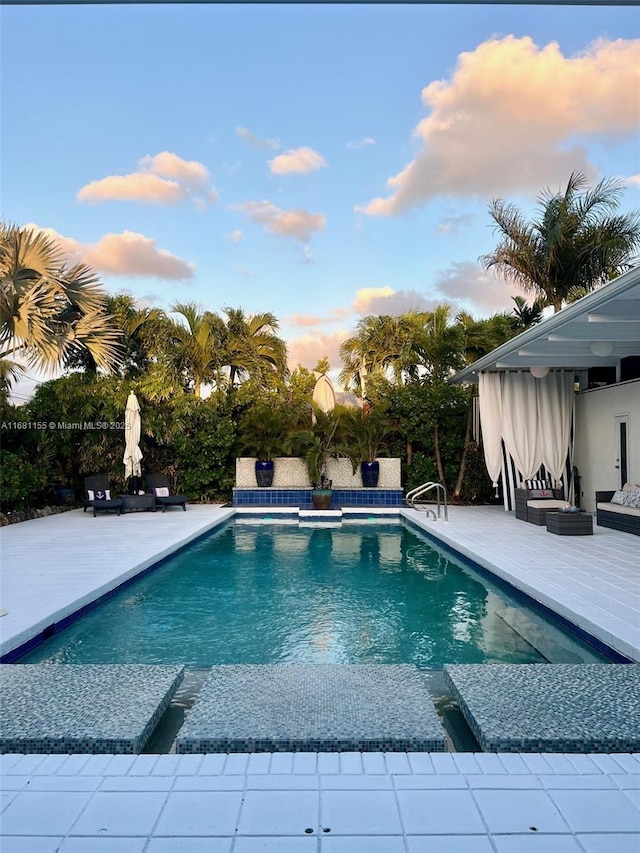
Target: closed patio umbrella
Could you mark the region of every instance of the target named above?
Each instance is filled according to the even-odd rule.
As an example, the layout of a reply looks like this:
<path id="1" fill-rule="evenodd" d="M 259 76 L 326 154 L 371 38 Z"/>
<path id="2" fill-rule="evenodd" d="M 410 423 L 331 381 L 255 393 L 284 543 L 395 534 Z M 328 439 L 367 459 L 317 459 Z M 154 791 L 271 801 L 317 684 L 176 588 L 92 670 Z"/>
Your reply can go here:
<path id="1" fill-rule="evenodd" d="M 125 468 L 125 478 L 137 477 L 141 477 L 141 465 L 142 455 L 139 445 L 141 430 L 140 407 L 136 396 L 132 391 L 129 395 L 125 411 L 125 450 L 123 461 Z"/>
<path id="2" fill-rule="evenodd" d="M 312 399 L 313 404 L 326 413 L 332 411 L 335 407 L 336 403 L 335 392 L 331 381 L 327 375 L 315 372 L 317 379 L 313 392 Z"/>

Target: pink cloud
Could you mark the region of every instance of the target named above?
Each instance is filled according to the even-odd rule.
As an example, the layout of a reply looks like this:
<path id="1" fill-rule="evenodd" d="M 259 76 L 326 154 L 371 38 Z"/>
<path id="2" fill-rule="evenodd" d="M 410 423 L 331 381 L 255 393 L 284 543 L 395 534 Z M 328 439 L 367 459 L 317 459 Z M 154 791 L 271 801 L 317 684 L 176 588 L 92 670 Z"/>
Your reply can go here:
<path id="1" fill-rule="evenodd" d="M 210 177 L 209 170 L 202 164 L 196 161 L 186 161 L 174 153 L 163 151 L 156 155 L 147 155 L 140 160 L 139 165 L 141 169 L 163 177 L 171 179 L 194 188 L 202 188 L 208 184 Z"/>
<path id="2" fill-rule="evenodd" d="M 579 137 L 614 140 L 637 133 L 640 122 L 640 109 L 637 95 L 640 84 L 640 39 L 597 40 L 586 51 L 571 57 L 564 56 L 555 41 L 540 49 L 530 37 L 508 37 L 485 41 L 473 51 L 460 54 L 456 68 L 450 79 L 432 82 L 422 91 L 422 100 L 431 113 L 417 125 L 413 135 L 423 148 L 400 172 L 386 181 L 392 195 L 376 198 L 355 210 L 374 216 L 392 216 L 442 195 L 493 197 L 516 191 L 528 192 L 565 182 L 571 172 L 579 168 L 592 178 L 597 174 Z"/>
<path id="3" fill-rule="evenodd" d="M 230 209 L 243 212 L 249 221 L 263 225 L 268 232 L 280 236 L 288 237 L 304 242 L 308 242 L 314 232 L 324 230 L 326 223 L 324 215 L 297 209 L 286 211 L 279 208 L 268 201 L 249 201 L 238 205 L 232 205 Z"/>
<path id="4" fill-rule="evenodd" d="M 296 149 L 291 149 L 276 157 L 269 161 L 269 167 L 272 174 L 306 174 L 324 167 L 327 165 L 324 157 L 314 150 L 308 147 L 303 147 Z"/>
<path id="5" fill-rule="evenodd" d="M 84 263 L 98 272 L 116 276 L 139 277 L 147 277 L 178 281 L 193 279 L 195 272 L 195 264 L 187 262 L 167 250 L 158 248 L 156 241 L 141 234 L 129 231 L 125 231 L 119 234 L 111 233 L 103 235 L 96 244 L 85 244 L 63 235 L 50 228 L 41 228 L 33 223 L 24 227 L 42 231 L 56 240 L 71 263 Z"/>
<path id="6" fill-rule="evenodd" d="M 91 182 L 80 189 L 76 196 L 77 201 L 98 204 L 108 201 L 137 201 L 155 204 L 176 204 L 188 196 L 188 191 L 176 182 L 151 173 L 133 173 L 122 176 L 111 176 Z"/>
<path id="7" fill-rule="evenodd" d="M 216 189 L 212 187 L 207 189 L 210 176 L 208 169 L 202 164 L 196 161 L 187 161 L 172 152 L 165 151 L 155 155 L 147 155 L 138 162 L 140 171 L 124 175 L 113 175 L 91 182 L 80 189 L 76 196 L 77 201 L 99 204 L 109 201 L 133 201 L 165 205 L 177 204 L 190 196 L 200 209 L 205 208 L 207 203 L 215 203 L 218 197 Z"/>
<path id="8" fill-rule="evenodd" d="M 341 364 L 339 356 L 339 346 L 353 333 L 347 330 L 343 330 L 332 333 L 318 334 L 308 333 L 288 341 L 289 365 L 292 370 L 299 364 L 309 369 L 313 368 L 320 358 L 327 356 L 331 365 L 335 367 Z"/>
<path id="9" fill-rule="evenodd" d="M 287 323 L 292 326 L 310 327 L 319 325 L 323 323 L 323 319 L 322 316 L 295 314 L 288 318 L 287 319 Z"/>

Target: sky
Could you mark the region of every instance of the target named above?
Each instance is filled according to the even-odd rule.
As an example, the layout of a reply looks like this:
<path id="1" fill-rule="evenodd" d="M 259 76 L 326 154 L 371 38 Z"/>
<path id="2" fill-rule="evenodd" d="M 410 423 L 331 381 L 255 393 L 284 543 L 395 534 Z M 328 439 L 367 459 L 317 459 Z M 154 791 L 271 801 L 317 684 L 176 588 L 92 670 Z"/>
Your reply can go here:
<path id="1" fill-rule="evenodd" d="M 517 291 L 483 270 L 478 258 L 498 245 L 487 209 L 493 198 L 505 198 L 533 214 L 540 190 L 562 188 L 573 170 L 582 170 L 593 183 L 605 175 L 626 181 L 621 211 L 640 208 L 640 12 L 636 7 L 487 5 L 239 5 L 3 6 L 0 11 L 2 57 L 1 212 L 6 221 L 45 229 L 58 240 L 70 259 L 92 265 L 109 293 L 130 292 L 140 303 L 169 309 L 177 302 L 195 302 L 203 309 L 243 308 L 247 314 L 273 311 L 289 348 L 290 364 L 310 367 L 325 354 L 337 374 L 339 346 L 365 314 L 396 314 L 411 308 L 427 310 L 444 301 L 479 318 L 512 308 Z M 17 399 L 30 392 L 28 379 L 16 388 Z"/>

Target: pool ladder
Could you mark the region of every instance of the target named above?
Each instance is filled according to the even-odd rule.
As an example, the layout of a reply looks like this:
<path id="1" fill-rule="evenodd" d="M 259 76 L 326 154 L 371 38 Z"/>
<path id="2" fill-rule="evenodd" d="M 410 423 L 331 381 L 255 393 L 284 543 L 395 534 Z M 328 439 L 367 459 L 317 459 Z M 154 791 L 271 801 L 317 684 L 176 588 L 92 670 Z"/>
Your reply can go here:
<path id="1" fill-rule="evenodd" d="M 444 516 L 444 520 L 448 522 L 448 506 L 446 489 L 442 483 L 438 482 L 428 481 L 416 487 L 408 492 L 404 499 L 405 504 L 416 510 L 423 508 L 428 517 L 432 516 L 434 521 L 441 518 L 441 508 L 443 508 Z M 416 506 L 416 499 L 435 489 L 437 504 L 437 512 L 432 508 L 424 505 Z"/>

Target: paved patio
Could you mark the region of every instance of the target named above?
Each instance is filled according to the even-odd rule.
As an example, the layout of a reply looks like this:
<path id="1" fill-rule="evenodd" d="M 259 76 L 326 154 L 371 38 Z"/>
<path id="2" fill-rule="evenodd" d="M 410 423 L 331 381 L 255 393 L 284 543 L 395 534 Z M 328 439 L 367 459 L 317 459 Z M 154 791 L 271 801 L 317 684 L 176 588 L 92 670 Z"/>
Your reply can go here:
<path id="1" fill-rule="evenodd" d="M 296 853 L 636 853 L 640 847 L 640 755 L 608 755 L 425 753 L 264 753 L 224 755 L 0 755 L 2 794 L 2 853 Z M 2 608 L 8 612 L 0 620 L 3 653 L 229 517 L 233 510 L 209 506 L 190 506 L 188 512 L 92 517 L 77 511 L 4 528 L 0 531 Z M 428 531 L 586 628 L 622 652 L 640 661 L 638 538 L 596 527 L 594 537 L 564 539 L 518 521 L 498 508 L 452 508 L 449 522 L 425 522 L 423 513 L 405 512 Z"/>

